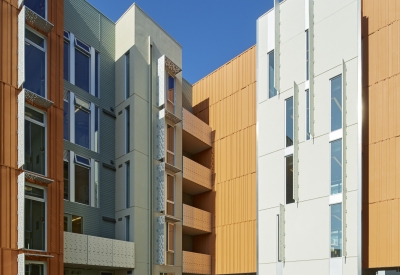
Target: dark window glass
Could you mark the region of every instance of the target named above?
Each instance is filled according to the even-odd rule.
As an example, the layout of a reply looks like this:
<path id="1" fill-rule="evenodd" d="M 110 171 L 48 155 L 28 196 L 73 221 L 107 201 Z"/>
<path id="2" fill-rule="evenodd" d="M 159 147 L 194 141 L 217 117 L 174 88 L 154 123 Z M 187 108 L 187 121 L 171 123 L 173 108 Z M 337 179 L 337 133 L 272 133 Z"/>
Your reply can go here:
<path id="1" fill-rule="evenodd" d="M 45 147 L 45 128 L 31 121 L 25 120 L 25 160 L 24 169 L 36 173 L 40 174 L 45 175 L 45 156 L 46 152 Z"/>
<path id="2" fill-rule="evenodd" d="M 76 161 L 80 163 L 85 165 L 90 166 L 90 160 L 86 158 L 76 155 Z"/>
<path id="3" fill-rule="evenodd" d="M 130 150 L 130 109 L 129 107 L 125 109 L 125 113 L 126 127 L 125 125 L 126 133 L 125 137 L 126 147 L 126 152 L 127 154 Z"/>
<path id="4" fill-rule="evenodd" d="M 25 186 L 25 195 L 32 197 L 38 198 L 40 199 L 44 199 L 44 190 L 39 188 L 37 188 L 30 186 Z"/>
<path id="5" fill-rule="evenodd" d="M 331 143 L 331 195 L 335 194 L 342 193 L 342 141 L 341 139 Z"/>
<path id="6" fill-rule="evenodd" d="M 336 77 L 331 80 L 331 131 L 334 131 L 342 128 L 342 77 L 341 75 L 337 77 Z"/>
<path id="7" fill-rule="evenodd" d="M 294 97 L 290 98 L 285 101 L 286 105 L 286 147 L 292 146 L 293 144 L 293 137 L 294 139 L 293 132 L 294 125 L 293 118 L 293 98 Z"/>
<path id="8" fill-rule="evenodd" d="M 126 241 L 130 241 L 130 216 L 126 216 L 125 219 L 125 239 Z"/>
<path id="9" fill-rule="evenodd" d="M 46 227 L 45 210 L 45 202 L 41 201 L 34 200 L 26 198 L 25 201 L 25 248 L 29 249 L 40 250 L 45 250 L 45 231 Z"/>
<path id="10" fill-rule="evenodd" d="M 27 107 L 25 109 L 25 117 L 29 118 L 36 121 L 40 123 L 44 123 L 44 114 Z"/>
<path id="11" fill-rule="evenodd" d="M 342 205 L 341 203 L 339 204 L 331 205 L 331 257 L 341 257 L 342 255 Z"/>
<path id="12" fill-rule="evenodd" d="M 100 70 L 100 55 L 97 51 L 95 54 L 95 96 L 99 98 L 100 94 L 100 74 L 99 76 Z"/>
<path id="13" fill-rule="evenodd" d="M 69 74 L 69 66 L 70 62 L 69 51 L 70 45 L 69 47 L 69 42 L 65 41 L 64 42 L 64 78 L 65 80 L 70 81 Z"/>
<path id="14" fill-rule="evenodd" d="M 126 99 L 129 98 L 130 94 L 130 55 L 129 50 L 125 55 L 125 97 Z"/>
<path id="15" fill-rule="evenodd" d="M 90 51 L 90 47 L 84 43 L 77 39 L 76 38 L 76 42 L 77 46 L 81 47 L 82 49 L 89 53 Z"/>
<path id="16" fill-rule="evenodd" d="M 295 202 L 293 194 L 293 188 L 294 190 L 293 183 L 293 156 L 290 156 L 285 158 L 286 164 L 286 204 L 290 204 Z"/>
<path id="17" fill-rule="evenodd" d="M 84 147 L 90 149 L 90 113 L 85 110 L 80 106 L 75 106 L 75 143 Z"/>
<path id="18" fill-rule="evenodd" d="M 83 218 L 80 216 L 78 216 L 72 215 L 72 221 L 71 219 L 72 228 L 72 232 L 75 233 L 79 234 L 83 234 Z"/>
<path id="19" fill-rule="evenodd" d="M 97 107 L 95 107 L 95 129 L 94 136 L 95 148 L 95 152 L 99 152 L 99 123 L 100 115 L 99 108 Z"/>
<path id="20" fill-rule="evenodd" d="M 64 116 L 64 138 L 65 140 L 69 140 L 69 108 L 69 102 L 65 101 L 64 102 L 64 108 L 63 112 Z"/>
<path id="21" fill-rule="evenodd" d="M 45 74 L 46 68 L 45 53 L 44 49 L 38 48 L 35 44 L 43 48 L 44 46 L 44 40 L 26 29 L 26 38 L 30 40 L 30 41 L 27 40 L 25 44 L 25 77 L 24 88 L 37 94 L 45 98 L 46 75 Z"/>
<path id="22" fill-rule="evenodd" d="M 269 98 L 271 98 L 277 95 L 277 92 L 275 88 L 275 84 L 274 82 L 275 78 L 274 59 L 274 51 L 273 51 L 268 54 L 269 64 Z"/>
<path id="23" fill-rule="evenodd" d="M 69 177 L 69 162 L 65 161 L 64 162 L 64 168 L 63 172 L 64 176 L 64 199 L 66 200 L 70 200 L 70 194 Z"/>
<path id="24" fill-rule="evenodd" d="M 129 208 L 130 206 L 130 162 L 126 162 L 125 165 L 125 173 L 126 191 L 126 208 Z"/>
<path id="25" fill-rule="evenodd" d="M 79 165 L 75 165 L 75 200 L 76 202 L 84 204 L 89 205 L 90 183 L 90 170 L 88 167 L 84 167 Z"/>
<path id="26" fill-rule="evenodd" d="M 309 140 L 311 136 L 310 131 L 310 97 L 309 90 L 307 90 L 305 91 L 306 99 L 306 140 Z"/>
<path id="27" fill-rule="evenodd" d="M 44 266 L 43 264 L 29 263 L 25 265 L 25 275 L 45 275 L 44 270 Z"/>
<path id="28" fill-rule="evenodd" d="M 25 0 L 24 3 L 27 7 L 42 17 L 46 19 L 46 0 Z"/>
<path id="29" fill-rule="evenodd" d="M 88 55 L 77 49 L 75 49 L 75 85 L 84 90 L 90 93 L 90 58 Z"/>

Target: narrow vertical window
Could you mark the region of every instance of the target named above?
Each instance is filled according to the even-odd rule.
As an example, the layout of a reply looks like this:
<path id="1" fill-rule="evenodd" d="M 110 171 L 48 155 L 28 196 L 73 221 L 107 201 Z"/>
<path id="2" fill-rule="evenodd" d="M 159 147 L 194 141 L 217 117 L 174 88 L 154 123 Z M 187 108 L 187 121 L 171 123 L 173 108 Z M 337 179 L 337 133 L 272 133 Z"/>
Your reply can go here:
<path id="1" fill-rule="evenodd" d="M 99 162 L 97 161 L 95 161 L 94 170 L 95 168 L 94 175 L 95 178 L 94 183 L 94 205 L 92 206 L 96 207 L 99 207 L 99 175 L 100 171 L 99 166 Z"/>
<path id="2" fill-rule="evenodd" d="M 64 107 L 63 111 L 64 123 L 63 127 L 64 129 L 64 140 L 69 140 L 69 134 L 70 130 L 69 128 L 70 124 L 69 123 L 70 119 L 69 104 L 69 93 L 68 91 L 64 91 Z"/>
<path id="3" fill-rule="evenodd" d="M 286 174 L 286 204 L 290 204 L 295 202 L 293 194 L 294 187 L 293 186 L 293 155 L 292 155 L 285 158 Z"/>
<path id="4" fill-rule="evenodd" d="M 275 88 L 275 80 L 274 55 L 274 51 L 270 51 L 272 52 L 268 53 L 269 67 L 269 73 L 268 77 L 269 81 L 269 98 L 271 98 L 277 95 L 277 92 Z"/>
<path id="5" fill-rule="evenodd" d="M 64 39 L 64 79 L 68 81 L 70 81 L 70 70 L 69 72 L 70 52 L 69 54 L 70 45 L 68 40 Z"/>
<path id="6" fill-rule="evenodd" d="M 342 128 L 342 75 L 340 75 L 330 80 L 332 81 L 331 82 L 331 131 L 334 131 Z"/>
<path id="7" fill-rule="evenodd" d="M 43 18 L 46 19 L 46 6 L 47 8 L 46 2 L 48 1 L 44 0 L 25 0 L 24 3 L 27 7 Z"/>
<path id="8" fill-rule="evenodd" d="M 46 136 L 45 124 L 45 114 L 35 110 L 32 108 L 25 107 L 25 162 L 24 169 L 39 174 L 45 175 L 46 171 L 46 147 L 45 140 L 46 142 L 45 134 Z"/>
<path id="9" fill-rule="evenodd" d="M 166 223 L 167 227 L 167 243 L 166 247 L 167 255 L 167 265 L 174 265 L 174 246 L 175 242 L 174 233 L 174 224 L 170 223 Z"/>
<path id="10" fill-rule="evenodd" d="M 309 51 L 309 30 L 306 30 L 305 35 L 306 33 L 306 80 L 309 80 L 309 70 L 310 66 L 309 59 L 310 58 Z"/>
<path id="11" fill-rule="evenodd" d="M 175 128 L 169 125 L 167 125 L 167 163 L 174 165 L 175 163 L 174 148 L 175 150 Z"/>
<path id="12" fill-rule="evenodd" d="M 293 96 L 285 101 L 286 107 L 286 116 L 285 120 L 286 128 L 286 147 L 289 147 L 293 145 L 293 131 L 294 126 L 293 115 Z"/>
<path id="13" fill-rule="evenodd" d="M 129 51 L 125 54 L 124 59 L 125 57 L 125 99 L 129 98 L 130 94 L 130 53 Z"/>
<path id="14" fill-rule="evenodd" d="M 70 184 L 69 177 L 69 161 L 65 159 L 64 160 L 64 167 L 63 172 L 64 178 L 64 199 L 66 200 L 70 200 L 70 187 L 69 182 Z"/>
<path id="15" fill-rule="evenodd" d="M 90 160 L 86 158 L 79 156 L 75 155 L 75 202 L 81 203 L 83 204 L 90 205 Z"/>
<path id="16" fill-rule="evenodd" d="M 46 230 L 46 207 L 45 190 L 28 185 L 26 185 L 25 188 L 25 246 L 26 249 L 41 250 L 45 250 Z"/>
<path id="17" fill-rule="evenodd" d="M 46 43 L 45 39 L 38 35 L 32 31 L 26 29 L 25 32 L 25 81 L 23 85 L 26 89 L 42 97 L 46 97 Z"/>
<path id="18" fill-rule="evenodd" d="M 75 85 L 87 92 L 90 93 L 90 69 L 91 63 L 90 59 L 91 57 L 90 50 L 90 46 L 89 46 L 82 42 L 77 39 L 75 39 Z"/>
<path id="19" fill-rule="evenodd" d="M 305 91 L 306 103 L 306 140 L 309 140 L 311 136 L 310 129 L 310 95 L 309 90 L 307 90 Z"/>
<path id="20" fill-rule="evenodd" d="M 130 206 L 130 162 L 126 162 L 125 165 L 125 197 L 125 208 L 129 208 Z"/>
<path id="21" fill-rule="evenodd" d="M 342 203 L 338 204 L 331 205 L 331 250 L 331 258 L 337 257 L 341 257 L 342 255 Z"/>
<path id="22" fill-rule="evenodd" d="M 99 107 L 96 106 L 95 108 L 94 121 L 94 150 L 95 152 L 99 152 L 99 126 L 100 128 L 99 122 L 100 116 Z"/>
<path id="23" fill-rule="evenodd" d="M 90 103 L 86 102 L 82 100 L 77 97 L 75 97 L 75 143 L 88 149 L 90 149 Z"/>
<path id="24" fill-rule="evenodd" d="M 83 234 L 83 217 L 69 214 L 64 214 L 64 231 L 79 234 Z"/>
<path id="25" fill-rule="evenodd" d="M 174 113 L 175 107 L 175 78 L 170 75 L 168 75 L 168 82 L 167 101 L 167 110 L 172 113 Z"/>
<path id="26" fill-rule="evenodd" d="M 130 107 L 128 106 L 125 110 L 125 151 L 126 153 L 130 152 Z"/>
<path id="27" fill-rule="evenodd" d="M 335 194 L 342 193 L 342 140 L 340 139 L 335 141 L 331 142 L 331 195 Z"/>
<path id="28" fill-rule="evenodd" d="M 100 53 L 96 51 L 95 54 L 95 95 L 98 99 L 100 96 Z"/>
<path id="29" fill-rule="evenodd" d="M 35 262 L 31 262 L 31 263 L 27 261 L 25 265 L 25 274 L 23 275 L 37 275 L 35 274 L 41 275 L 45 275 L 45 264 L 43 263 Z"/>
<path id="30" fill-rule="evenodd" d="M 130 241 L 130 216 L 125 216 L 125 239 L 126 241 Z"/>
<path id="31" fill-rule="evenodd" d="M 175 184 L 174 177 L 168 174 L 167 175 L 167 215 L 173 216 L 175 215 L 174 210 Z"/>

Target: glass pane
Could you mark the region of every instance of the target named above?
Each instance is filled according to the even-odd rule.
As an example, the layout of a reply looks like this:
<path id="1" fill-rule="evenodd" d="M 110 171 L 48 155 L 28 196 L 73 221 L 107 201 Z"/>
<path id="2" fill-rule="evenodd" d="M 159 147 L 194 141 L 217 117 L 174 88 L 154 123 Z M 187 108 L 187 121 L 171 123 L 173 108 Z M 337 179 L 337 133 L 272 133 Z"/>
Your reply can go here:
<path id="1" fill-rule="evenodd" d="M 45 43 L 43 38 L 37 35 L 31 31 L 27 29 L 25 29 L 25 37 L 30 40 L 29 41 L 34 43 L 42 48 L 44 48 L 44 43 Z"/>
<path id="2" fill-rule="evenodd" d="M 28 186 L 25 186 L 25 195 L 38 198 L 44 199 L 44 190 L 39 188 L 37 188 L 30 186 L 26 185 Z"/>
<path id="3" fill-rule="evenodd" d="M 331 80 L 331 131 L 334 131 L 342 128 L 342 77 L 341 75 Z"/>
<path id="4" fill-rule="evenodd" d="M 168 244 L 168 249 L 166 250 L 170 251 L 174 251 L 174 225 L 170 223 L 167 223 L 168 237 L 168 241 L 167 246 Z"/>
<path id="5" fill-rule="evenodd" d="M 67 232 L 68 232 L 68 217 L 66 216 L 64 216 L 64 231 Z"/>
<path id="6" fill-rule="evenodd" d="M 45 275 L 44 270 L 44 265 L 42 264 L 38 264 L 30 263 L 25 265 L 25 275 Z"/>
<path id="7" fill-rule="evenodd" d="M 125 98 L 129 98 L 130 94 L 130 61 L 129 63 L 130 59 L 129 50 L 125 55 Z"/>
<path id="8" fill-rule="evenodd" d="M 75 165 L 75 200 L 76 202 L 84 204 L 89 205 L 90 183 L 90 169 L 79 165 Z"/>
<path id="9" fill-rule="evenodd" d="M 27 42 L 25 45 L 25 77 L 24 88 L 45 98 L 45 87 L 46 83 L 45 70 L 46 66 L 45 61 L 45 52 L 41 50 Z"/>
<path id="10" fill-rule="evenodd" d="M 45 203 L 35 200 L 25 199 L 25 248 L 29 249 L 40 250 L 45 250 L 45 227 L 46 229 L 45 220 Z"/>
<path id="11" fill-rule="evenodd" d="M 64 102 L 64 108 L 63 112 L 64 116 L 64 140 L 69 140 L 69 102 L 65 101 Z"/>
<path id="12" fill-rule="evenodd" d="M 76 49 L 75 50 L 75 85 L 84 90 L 88 92 L 90 92 L 90 57 L 87 55 Z"/>
<path id="13" fill-rule="evenodd" d="M 94 207 L 99 207 L 99 162 L 95 161 L 95 174 L 94 189 L 95 195 L 94 193 L 95 198 L 95 202 Z"/>
<path id="14" fill-rule="evenodd" d="M 40 174 L 45 175 L 45 128 L 41 126 L 31 122 L 25 119 L 25 162 L 24 169 Z"/>
<path id="15" fill-rule="evenodd" d="M 293 117 L 293 98 L 290 98 L 286 100 L 286 147 L 288 147 L 293 145 L 293 130 L 294 126 Z"/>
<path id="16" fill-rule="evenodd" d="M 305 91 L 306 95 L 306 140 L 309 140 L 310 138 L 310 105 L 309 90 L 307 90 Z"/>
<path id="17" fill-rule="evenodd" d="M 83 234 L 83 218 L 80 216 L 78 216 L 72 215 L 72 232 L 75 233 L 79 234 Z"/>
<path id="18" fill-rule="evenodd" d="M 44 123 L 44 114 L 27 107 L 25 107 L 25 116 L 33 120 L 35 120 L 41 123 Z"/>
<path id="19" fill-rule="evenodd" d="M 173 127 L 169 125 L 167 127 L 167 150 L 174 153 L 174 127 Z"/>
<path id="20" fill-rule="evenodd" d="M 336 204 L 331 206 L 331 257 L 341 257 L 342 255 L 342 204 Z"/>
<path id="21" fill-rule="evenodd" d="M 99 73 L 100 69 L 100 55 L 97 51 L 95 54 L 95 96 L 98 97 L 99 97 L 100 92 L 99 87 L 99 79 L 100 77 Z"/>
<path id="22" fill-rule="evenodd" d="M 286 200 L 286 204 L 290 204 L 295 202 L 294 198 L 293 197 L 293 156 L 288 156 L 290 157 L 286 157 Z"/>
<path id="23" fill-rule="evenodd" d="M 46 0 L 25 0 L 24 3 L 26 6 L 39 15 L 44 18 L 46 18 Z"/>
<path id="24" fill-rule="evenodd" d="M 75 106 L 75 143 L 84 147 L 90 149 L 90 113 L 87 112 L 82 109 L 82 107 Z"/>
<path id="25" fill-rule="evenodd" d="M 90 166 L 90 160 L 86 158 L 76 155 L 76 161 L 82 164 L 84 164 L 88 166 Z"/>
<path id="26" fill-rule="evenodd" d="M 77 39 L 76 40 L 76 44 L 83 49 L 89 53 L 90 51 L 90 47 L 84 43 Z"/>
<path id="27" fill-rule="evenodd" d="M 276 96 L 277 92 L 274 86 L 274 79 L 275 75 L 274 68 L 274 51 L 273 51 L 268 54 L 269 64 L 269 98 Z"/>
<path id="28" fill-rule="evenodd" d="M 125 167 L 125 171 L 126 189 L 126 208 L 129 208 L 130 206 L 130 163 L 128 162 L 126 162 Z"/>
<path id="29" fill-rule="evenodd" d="M 341 139 L 331 143 L 331 194 L 335 194 L 342 193 L 342 141 Z"/>
<path id="30" fill-rule="evenodd" d="M 170 175 L 167 175 L 167 200 L 170 201 L 174 202 L 174 177 Z"/>
<path id="31" fill-rule="evenodd" d="M 100 115 L 99 108 L 97 107 L 95 107 L 95 124 L 94 141 L 94 150 L 95 152 L 99 152 L 99 123 Z"/>
<path id="32" fill-rule="evenodd" d="M 125 140 L 126 144 L 125 145 L 126 149 L 126 153 L 130 152 L 130 109 L 129 107 L 125 109 L 125 117 L 126 123 L 125 127 L 126 131 Z"/>
<path id="33" fill-rule="evenodd" d="M 64 194 L 64 199 L 66 200 L 70 200 L 70 196 L 69 179 L 69 162 L 64 161 Z"/>
<path id="34" fill-rule="evenodd" d="M 130 216 L 126 216 L 125 219 L 125 239 L 126 241 L 130 241 Z"/>
<path id="35" fill-rule="evenodd" d="M 64 42 L 64 79 L 68 81 L 70 80 L 69 77 L 69 61 L 70 63 L 69 54 L 69 43 L 65 41 Z"/>

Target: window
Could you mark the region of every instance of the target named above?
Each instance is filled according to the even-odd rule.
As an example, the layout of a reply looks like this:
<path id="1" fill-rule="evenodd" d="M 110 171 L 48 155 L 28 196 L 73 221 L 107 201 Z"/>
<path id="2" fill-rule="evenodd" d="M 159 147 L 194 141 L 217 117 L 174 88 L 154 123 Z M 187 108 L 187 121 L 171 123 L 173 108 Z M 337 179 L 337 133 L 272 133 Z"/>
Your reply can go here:
<path id="1" fill-rule="evenodd" d="M 95 107 L 94 122 L 94 150 L 95 152 L 99 152 L 100 150 L 99 138 L 100 116 L 99 108 L 97 107 Z"/>
<path id="2" fill-rule="evenodd" d="M 331 258 L 337 257 L 341 257 L 342 255 L 342 205 L 340 202 L 339 204 L 335 204 L 330 206 L 331 210 Z"/>
<path id="3" fill-rule="evenodd" d="M 68 156 L 65 158 L 64 159 L 63 177 L 64 181 L 64 199 L 66 200 L 70 200 L 70 186 L 69 175 L 70 171 L 69 166 L 69 158 Z"/>
<path id="4" fill-rule="evenodd" d="M 64 140 L 69 140 L 70 138 L 69 139 L 70 128 L 69 130 L 70 125 L 69 120 L 70 115 L 69 104 L 69 93 L 68 91 L 64 91 L 64 107 L 63 111 L 64 123 Z"/>
<path id="5" fill-rule="evenodd" d="M 25 107 L 25 162 L 24 169 L 36 173 L 46 175 L 46 127 L 45 114 L 35 108 L 31 107 Z"/>
<path id="6" fill-rule="evenodd" d="M 75 85 L 84 90 L 90 93 L 90 79 L 91 69 L 90 71 L 91 63 L 90 59 L 91 57 L 90 48 L 91 47 L 75 38 Z"/>
<path id="7" fill-rule="evenodd" d="M 125 193 L 126 197 L 125 200 L 126 204 L 125 207 L 128 208 L 130 207 L 130 162 L 126 162 L 125 165 L 125 186 L 126 188 Z"/>
<path id="8" fill-rule="evenodd" d="M 31 185 L 25 185 L 25 238 L 24 236 L 25 244 L 25 248 L 35 250 L 46 250 L 45 243 L 46 245 L 46 205 L 45 190 Z"/>
<path id="9" fill-rule="evenodd" d="M 330 80 L 332 81 L 331 82 L 331 131 L 334 131 L 342 128 L 342 76 L 340 75 Z"/>
<path id="10" fill-rule="evenodd" d="M 92 149 L 90 147 L 90 103 L 87 102 L 77 97 L 75 97 L 75 133 L 75 143 L 88 149 Z"/>
<path id="11" fill-rule="evenodd" d="M 86 158 L 76 155 L 75 156 L 75 202 L 81 203 L 83 204 L 90 205 L 90 160 Z"/>
<path id="12" fill-rule="evenodd" d="M 295 202 L 293 194 L 294 189 L 293 184 L 293 155 L 292 155 L 285 158 L 286 168 L 286 204 L 290 204 Z"/>
<path id="13" fill-rule="evenodd" d="M 129 51 L 125 54 L 124 58 L 125 62 L 125 99 L 129 98 L 130 94 L 130 55 Z"/>
<path id="14" fill-rule="evenodd" d="M 167 215 L 173 216 L 175 215 L 174 210 L 174 206 L 175 188 L 175 184 L 174 177 L 171 175 L 167 174 Z"/>
<path id="15" fill-rule="evenodd" d="M 331 142 L 331 195 L 335 194 L 342 193 L 342 140 L 340 139 L 335 141 Z"/>
<path id="16" fill-rule="evenodd" d="M 64 79 L 68 81 L 70 81 L 70 47 L 69 32 L 65 31 L 64 32 Z"/>
<path id="17" fill-rule="evenodd" d="M 26 28 L 25 33 L 25 77 L 24 88 L 42 97 L 46 97 L 46 43 L 45 39 L 33 32 Z"/>
<path id="18" fill-rule="evenodd" d="M 169 112 L 174 114 L 175 106 L 175 78 L 170 75 L 168 75 L 168 82 L 167 101 L 167 109 Z"/>
<path id="19" fill-rule="evenodd" d="M 173 165 L 175 164 L 174 160 L 175 160 L 174 156 L 175 142 L 175 128 L 169 125 L 167 125 L 167 163 Z"/>
<path id="20" fill-rule="evenodd" d="M 306 30 L 306 59 L 306 80 L 309 80 L 309 65 L 310 67 L 309 58 L 310 58 L 309 51 L 309 30 Z"/>
<path id="21" fill-rule="evenodd" d="M 130 107 L 128 106 L 125 110 L 125 153 L 129 153 L 130 151 Z"/>
<path id="22" fill-rule="evenodd" d="M 93 207 L 99 207 L 99 170 L 99 163 L 98 161 L 94 161 L 94 196 L 94 202 Z"/>
<path id="23" fill-rule="evenodd" d="M 170 223 L 166 223 L 167 227 L 167 243 L 166 247 L 167 257 L 167 265 L 174 265 L 174 243 L 175 245 L 174 238 L 174 224 Z"/>
<path id="24" fill-rule="evenodd" d="M 46 0 L 25 0 L 24 3 L 27 7 L 45 19 L 47 18 L 46 13 L 47 6 L 46 4 Z"/>
<path id="25" fill-rule="evenodd" d="M 100 54 L 97 50 L 95 53 L 95 77 L 95 93 L 94 95 L 98 98 L 100 98 Z"/>
<path id="26" fill-rule="evenodd" d="M 68 214 L 64 214 L 64 231 L 79 234 L 83 234 L 83 217 L 81 216 L 74 215 Z"/>
<path id="27" fill-rule="evenodd" d="M 311 136 L 310 127 L 310 94 L 309 90 L 307 90 L 305 91 L 306 101 L 306 140 L 309 140 Z"/>
<path id="28" fill-rule="evenodd" d="M 268 74 L 269 81 L 269 98 L 271 98 L 277 95 L 277 92 L 275 88 L 274 77 L 275 79 L 274 56 L 274 51 L 270 51 L 272 52 L 268 53 L 269 67 L 269 76 Z"/>
<path id="29" fill-rule="evenodd" d="M 38 262 L 30 261 L 26 261 L 25 264 L 25 274 L 23 275 L 43 275 L 47 274 L 46 271 L 46 267 L 44 262 Z"/>
<path id="30" fill-rule="evenodd" d="M 285 101 L 286 107 L 286 122 L 285 120 L 286 128 L 286 147 L 289 147 L 293 145 L 293 132 L 294 127 L 293 116 L 293 96 Z"/>
<path id="31" fill-rule="evenodd" d="M 130 241 L 130 216 L 125 216 L 125 239 L 126 241 Z"/>

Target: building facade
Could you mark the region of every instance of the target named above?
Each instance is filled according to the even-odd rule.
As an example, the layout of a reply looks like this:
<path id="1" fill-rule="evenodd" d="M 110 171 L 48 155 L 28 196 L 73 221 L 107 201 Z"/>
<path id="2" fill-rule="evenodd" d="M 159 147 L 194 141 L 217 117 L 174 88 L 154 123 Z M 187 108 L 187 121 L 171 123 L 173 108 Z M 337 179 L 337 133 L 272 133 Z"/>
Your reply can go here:
<path id="1" fill-rule="evenodd" d="M 275 1 L 275 7 L 257 20 L 257 134 L 258 256 L 258 274 L 361 274 L 361 230 L 362 226 L 361 219 L 361 126 L 362 122 L 361 111 L 361 42 L 360 1 Z"/>

